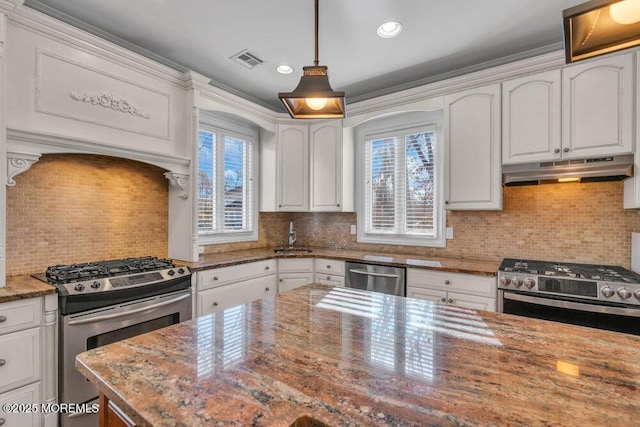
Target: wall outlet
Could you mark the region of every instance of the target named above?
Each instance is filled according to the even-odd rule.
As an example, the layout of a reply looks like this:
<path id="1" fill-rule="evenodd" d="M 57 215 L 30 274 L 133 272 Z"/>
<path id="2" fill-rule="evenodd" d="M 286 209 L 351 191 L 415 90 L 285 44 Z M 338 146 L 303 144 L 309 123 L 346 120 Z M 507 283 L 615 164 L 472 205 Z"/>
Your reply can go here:
<path id="1" fill-rule="evenodd" d="M 445 236 L 447 240 L 451 240 L 454 238 L 454 234 L 453 229 L 452 227 L 446 227 Z"/>
<path id="2" fill-rule="evenodd" d="M 356 225 L 354 224 L 355 225 L 350 225 L 350 234 L 355 235 L 357 231 L 356 229 Z"/>
<path id="3" fill-rule="evenodd" d="M 201 254 L 205 252 L 205 247 L 203 246 L 198 246 L 198 254 Z"/>

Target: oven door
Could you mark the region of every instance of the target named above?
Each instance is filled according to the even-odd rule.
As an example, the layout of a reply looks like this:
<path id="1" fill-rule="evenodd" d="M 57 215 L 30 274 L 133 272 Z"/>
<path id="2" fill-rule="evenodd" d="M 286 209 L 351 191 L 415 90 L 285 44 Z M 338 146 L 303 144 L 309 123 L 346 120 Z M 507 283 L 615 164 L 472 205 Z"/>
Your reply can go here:
<path id="1" fill-rule="evenodd" d="M 601 303 L 590 303 L 580 302 L 568 299 L 542 297 L 521 293 L 499 290 L 499 311 L 506 313 L 541 319 L 625 333 L 640 335 L 640 307 L 605 305 Z"/>
<path id="2" fill-rule="evenodd" d="M 92 401 L 98 397 L 97 389 L 75 368 L 75 357 L 79 353 L 184 321 L 191 318 L 191 288 L 180 291 L 156 296 L 94 310 L 88 312 L 62 316 L 60 328 L 60 367 L 59 371 L 60 391 L 59 400 L 63 403 L 84 403 Z M 61 415 L 61 420 L 64 427 L 97 425 L 97 416 L 93 414 L 82 414 Z"/>

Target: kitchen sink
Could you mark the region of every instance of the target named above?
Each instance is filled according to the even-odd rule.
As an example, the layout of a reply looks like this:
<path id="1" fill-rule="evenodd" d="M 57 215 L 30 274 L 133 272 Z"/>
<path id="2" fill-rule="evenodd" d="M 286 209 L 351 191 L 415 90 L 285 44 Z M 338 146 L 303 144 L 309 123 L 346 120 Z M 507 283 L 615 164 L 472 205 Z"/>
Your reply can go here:
<path id="1" fill-rule="evenodd" d="M 312 252 L 312 250 L 311 249 L 299 248 L 280 248 L 273 251 L 277 254 L 284 255 L 288 255 L 307 254 Z"/>
<path id="2" fill-rule="evenodd" d="M 329 425 L 307 415 L 303 415 L 295 420 L 289 427 L 329 427 Z"/>

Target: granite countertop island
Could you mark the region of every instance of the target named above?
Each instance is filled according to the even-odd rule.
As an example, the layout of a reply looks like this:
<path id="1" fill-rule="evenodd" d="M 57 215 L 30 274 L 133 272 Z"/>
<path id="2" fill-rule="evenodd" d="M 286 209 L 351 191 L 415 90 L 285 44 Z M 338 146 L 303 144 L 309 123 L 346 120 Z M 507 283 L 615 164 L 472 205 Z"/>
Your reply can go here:
<path id="1" fill-rule="evenodd" d="M 510 425 L 623 426 L 636 425 L 640 419 L 640 337 L 490 312 L 482 312 L 424 301 L 344 288 L 310 285 L 273 297 L 229 309 L 82 353 L 75 360 L 80 371 L 140 426 L 219 426 L 226 425 L 287 426 L 305 416 L 328 425 Z"/>

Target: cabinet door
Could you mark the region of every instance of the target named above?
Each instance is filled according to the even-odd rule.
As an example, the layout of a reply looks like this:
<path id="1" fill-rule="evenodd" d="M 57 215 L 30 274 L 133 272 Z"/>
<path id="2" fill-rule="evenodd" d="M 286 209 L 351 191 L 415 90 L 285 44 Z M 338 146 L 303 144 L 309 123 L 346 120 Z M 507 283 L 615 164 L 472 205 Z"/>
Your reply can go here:
<path id="1" fill-rule="evenodd" d="M 277 146 L 278 156 L 278 211 L 307 211 L 309 206 L 309 188 L 308 167 L 309 160 L 308 137 L 308 126 L 294 125 L 279 125 Z"/>
<path id="2" fill-rule="evenodd" d="M 0 408 L 7 404 L 12 405 L 22 404 L 31 406 L 40 404 L 40 382 L 36 382 L 0 395 Z M 39 411 L 35 411 L 29 412 L 25 411 L 19 412 L 8 412 L 0 411 L 0 426 L 4 426 L 37 427 L 43 424 L 41 420 L 42 416 Z"/>
<path id="3" fill-rule="evenodd" d="M 496 84 L 445 96 L 444 126 L 445 134 L 445 208 L 452 210 L 498 210 L 502 208 L 501 158 L 500 95 L 500 85 Z"/>
<path id="4" fill-rule="evenodd" d="M 199 316 L 220 311 L 224 309 L 251 302 L 255 300 L 275 295 L 277 287 L 276 278 L 274 274 L 220 287 L 199 292 L 197 297 L 198 301 L 197 306 L 197 315 Z"/>
<path id="5" fill-rule="evenodd" d="M 633 152 L 633 99 L 634 71 L 632 54 L 626 54 L 588 62 L 567 67 L 562 71 L 563 79 L 562 100 L 563 112 L 563 158 L 578 158 L 596 156 L 606 156 Z"/>
<path id="6" fill-rule="evenodd" d="M 310 126 L 310 211 L 342 211 L 342 130 L 341 121 L 334 121 Z"/>
<path id="7" fill-rule="evenodd" d="M 503 82 L 502 89 L 503 115 L 502 120 L 503 137 L 502 144 L 502 164 L 509 164 L 542 161 L 552 161 L 561 157 L 561 123 L 560 116 L 561 94 L 561 70 L 554 70 Z"/>
<path id="8" fill-rule="evenodd" d="M 477 310 L 492 311 L 496 311 L 496 299 L 489 298 L 472 295 L 457 293 L 449 292 L 447 295 L 447 302 L 450 304 L 461 307 L 466 308 Z"/>
<path id="9" fill-rule="evenodd" d="M 439 303 L 446 302 L 447 292 L 438 290 L 428 289 L 417 287 L 407 286 L 407 297 L 430 301 Z"/>
<path id="10" fill-rule="evenodd" d="M 280 293 L 297 288 L 298 287 L 313 283 L 314 273 L 289 273 L 287 274 L 280 274 L 279 276 L 278 293 Z"/>

